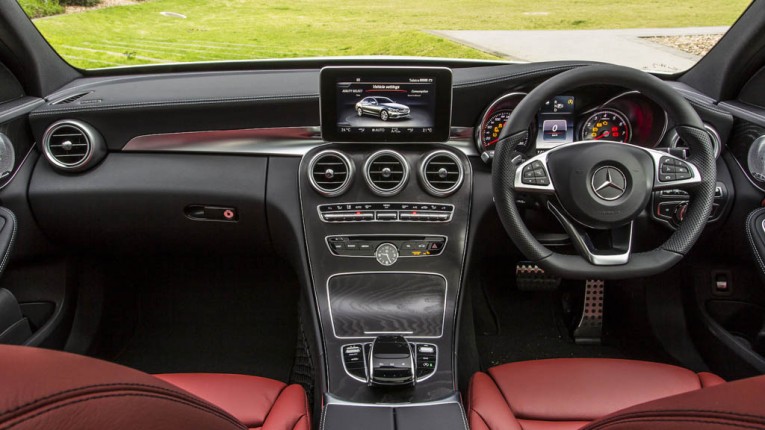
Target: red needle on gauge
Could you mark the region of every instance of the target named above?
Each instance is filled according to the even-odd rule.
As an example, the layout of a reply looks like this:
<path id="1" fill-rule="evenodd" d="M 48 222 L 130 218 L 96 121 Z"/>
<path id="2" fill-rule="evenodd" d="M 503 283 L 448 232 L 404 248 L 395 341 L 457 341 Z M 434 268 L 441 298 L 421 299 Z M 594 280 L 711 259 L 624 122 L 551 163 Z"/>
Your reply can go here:
<path id="1" fill-rule="evenodd" d="M 605 137 L 609 134 L 608 131 L 606 131 L 595 137 L 594 136 L 594 140 L 599 140 Z"/>
<path id="2" fill-rule="evenodd" d="M 499 138 L 498 138 L 484 144 L 484 147 L 488 147 L 494 144 L 500 140 Z"/>

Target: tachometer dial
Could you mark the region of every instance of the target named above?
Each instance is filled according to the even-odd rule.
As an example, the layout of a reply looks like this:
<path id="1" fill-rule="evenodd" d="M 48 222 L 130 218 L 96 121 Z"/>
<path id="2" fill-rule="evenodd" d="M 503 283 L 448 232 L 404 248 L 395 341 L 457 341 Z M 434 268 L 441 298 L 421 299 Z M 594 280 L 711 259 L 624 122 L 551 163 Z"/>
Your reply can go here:
<path id="1" fill-rule="evenodd" d="M 494 113 L 490 116 L 484 124 L 481 134 L 481 143 L 484 151 L 493 150 L 495 145 L 499 139 L 501 133 L 506 124 L 511 112 L 510 110 L 502 110 Z"/>
<path id="2" fill-rule="evenodd" d="M 612 109 L 609 109 L 596 112 L 587 119 L 581 130 L 581 140 L 602 140 L 607 141 L 629 143 L 632 134 L 631 129 L 631 124 L 624 114 Z"/>

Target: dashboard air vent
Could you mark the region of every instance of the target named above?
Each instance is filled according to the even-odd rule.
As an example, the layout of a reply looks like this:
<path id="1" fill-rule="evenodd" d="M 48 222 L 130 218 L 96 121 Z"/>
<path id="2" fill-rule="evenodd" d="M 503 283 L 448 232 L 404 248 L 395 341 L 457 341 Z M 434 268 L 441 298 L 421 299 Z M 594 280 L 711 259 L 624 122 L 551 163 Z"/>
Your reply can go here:
<path id="1" fill-rule="evenodd" d="M 429 153 L 423 160 L 420 170 L 420 178 L 426 190 L 433 196 L 442 197 L 450 195 L 457 191 L 461 185 L 464 177 L 463 167 L 459 158 L 451 152 L 444 150 L 439 150 Z"/>
<path id="2" fill-rule="evenodd" d="M 409 174 L 409 167 L 405 158 L 397 152 L 389 150 L 381 150 L 371 155 L 365 164 L 364 171 L 366 181 L 371 190 L 376 194 L 382 196 L 392 196 L 400 192 L 405 186 L 408 180 Z"/>
<path id="3" fill-rule="evenodd" d="M 106 153 L 104 141 L 98 132 L 88 124 L 74 120 L 62 120 L 51 125 L 46 131 L 43 137 L 43 147 L 46 158 L 57 169 L 74 172 L 84 170 L 98 162 Z"/>
<path id="4" fill-rule="evenodd" d="M 719 158 L 722 148 L 721 140 L 719 134 L 715 128 L 708 124 L 704 123 L 704 126 L 709 136 L 712 143 L 715 158 Z M 680 138 L 678 134 L 675 131 L 670 145 L 674 148 L 683 148 L 688 150 L 688 146 Z"/>
<path id="5" fill-rule="evenodd" d="M 347 190 L 351 183 L 353 178 L 354 169 L 352 161 L 344 154 L 340 152 L 332 150 L 327 150 L 319 153 L 312 158 L 309 167 L 309 179 L 311 184 L 318 193 L 328 197 L 332 197 L 340 195 Z"/>

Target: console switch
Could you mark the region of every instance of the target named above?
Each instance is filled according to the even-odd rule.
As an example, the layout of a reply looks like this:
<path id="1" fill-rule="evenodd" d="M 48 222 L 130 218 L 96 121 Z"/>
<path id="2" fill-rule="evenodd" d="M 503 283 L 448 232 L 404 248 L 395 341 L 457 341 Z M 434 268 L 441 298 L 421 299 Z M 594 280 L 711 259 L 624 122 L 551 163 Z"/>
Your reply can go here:
<path id="1" fill-rule="evenodd" d="M 437 356 L 437 349 L 435 345 L 429 344 L 416 344 L 415 349 L 416 353 L 417 379 L 420 380 L 433 374 L 436 370 Z"/>
<path id="2" fill-rule="evenodd" d="M 343 360 L 346 371 L 353 376 L 363 380 L 367 380 L 366 367 L 364 357 L 364 347 L 360 344 L 355 344 L 351 345 L 347 345 L 343 346 L 342 355 L 343 353 Z"/>

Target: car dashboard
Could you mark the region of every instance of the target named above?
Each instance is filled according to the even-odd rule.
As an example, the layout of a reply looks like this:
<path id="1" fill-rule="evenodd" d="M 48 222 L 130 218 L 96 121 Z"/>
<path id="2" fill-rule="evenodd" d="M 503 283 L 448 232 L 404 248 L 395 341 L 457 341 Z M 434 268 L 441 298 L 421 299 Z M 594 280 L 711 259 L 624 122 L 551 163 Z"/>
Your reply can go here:
<path id="1" fill-rule="evenodd" d="M 323 364 L 322 391 L 328 404 L 348 402 L 363 404 L 443 401 L 455 394 L 457 324 L 468 268 L 485 245 L 478 238 L 506 235 L 499 226 L 492 196 L 491 173 L 494 148 L 513 109 L 540 81 L 585 63 L 496 64 L 427 62 L 395 69 L 415 85 L 406 102 L 396 98 L 402 89 L 380 79 L 380 68 L 365 66 L 377 76 L 369 88 L 385 90 L 373 96 L 361 91 L 346 101 L 325 96 L 341 83 L 345 89 L 372 77 L 349 74 L 347 65 L 331 77 L 345 79 L 322 84 L 320 68 L 277 70 L 175 73 L 81 78 L 43 100 L 27 100 L 34 146 L 16 148 L 18 162 L 6 181 L 8 188 L 19 187 L 12 177 L 27 178 L 28 189 L 10 190 L 28 196 L 29 206 L 14 208 L 22 219 L 34 219 L 39 228 L 22 231 L 23 240 L 38 241 L 37 234 L 76 252 L 123 254 L 177 252 L 206 255 L 277 254 L 295 267 L 315 329 L 314 338 Z M 578 140 L 616 141 L 683 155 L 685 149 L 663 107 L 639 93 L 618 87 L 576 87 L 546 102 L 529 128 L 531 138 L 520 150 L 527 157 Z M 372 347 L 379 336 L 406 337 L 413 353 L 407 390 L 371 390 L 369 386 L 407 378 L 395 372 L 384 373 L 374 361 Z M 667 238 L 682 219 L 678 213 L 688 197 L 667 189 L 654 195 L 642 221 L 652 233 L 636 240 L 636 246 L 651 247 L 657 238 Z M 693 103 L 707 125 L 719 158 L 734 125 L 733 117 L 680 83 L 670 83 Z M 571 243 L 556 222 L 532 197 L 520 195 L 517 202 L 544 244 L 566 252 Z M 732 207 L 733 182 L 727 168 L 721 168 L 712 222 L 723 220 Z M 426 108 L 425 97 L 449 101 Z"/>

